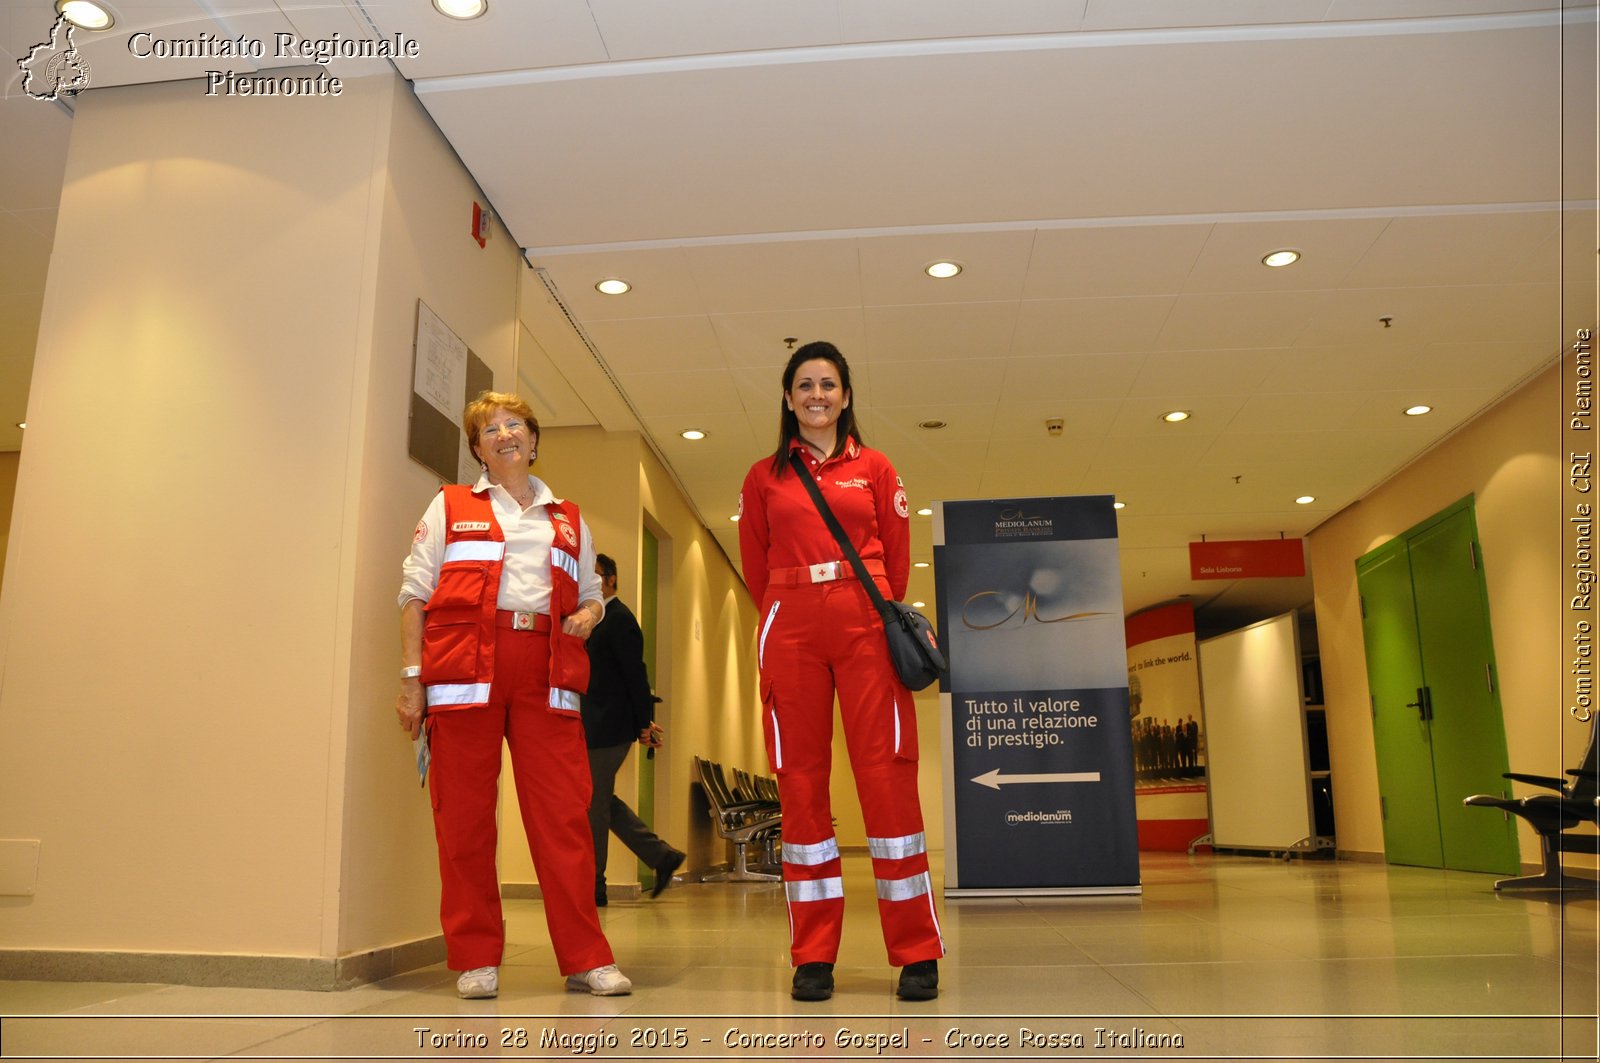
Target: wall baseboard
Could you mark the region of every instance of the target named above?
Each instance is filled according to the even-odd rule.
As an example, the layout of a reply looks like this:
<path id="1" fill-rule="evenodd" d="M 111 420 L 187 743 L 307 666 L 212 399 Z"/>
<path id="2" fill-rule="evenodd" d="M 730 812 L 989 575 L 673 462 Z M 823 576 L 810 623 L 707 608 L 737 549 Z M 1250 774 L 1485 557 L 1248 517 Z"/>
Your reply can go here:
<path id="1" fill-rule="evenodd" d="M 169 984 L 199 986 L 330 991 L 342 990 L 445 961 L 445 944 L 441 934 L 424 939 L 334 958 L 255 955 L 25 949 L 0 949 L 0 980 L 80 981 Z"/>

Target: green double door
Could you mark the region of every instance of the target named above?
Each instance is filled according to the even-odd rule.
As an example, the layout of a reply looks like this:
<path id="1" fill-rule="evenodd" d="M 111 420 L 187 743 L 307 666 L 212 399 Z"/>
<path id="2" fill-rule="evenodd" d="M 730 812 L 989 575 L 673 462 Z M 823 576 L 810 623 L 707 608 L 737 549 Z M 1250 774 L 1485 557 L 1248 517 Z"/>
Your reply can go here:
<path id="1" fill-rule="evenodd" d="M 1462 807 L 1462 798 L 1475 793 L 1507 793 L 1508 760 L 1483 575 L 1471 497 L 1455 504 L 1357 561 L 1387 860 L 1391 863 L 1512 874 L 1520 868 L 1515 823 L 1490 809 Z"/>

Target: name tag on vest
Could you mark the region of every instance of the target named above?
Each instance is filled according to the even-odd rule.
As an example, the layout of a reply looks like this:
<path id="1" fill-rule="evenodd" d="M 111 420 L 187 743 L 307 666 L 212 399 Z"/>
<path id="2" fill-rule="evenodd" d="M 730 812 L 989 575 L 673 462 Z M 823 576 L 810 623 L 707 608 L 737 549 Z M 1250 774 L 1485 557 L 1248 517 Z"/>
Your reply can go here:
<path id="1" fill-rule="evenodd" d="M 451 531 L 455 533 L 481 531 L 487 531 L 490 527 L 490 523 L 486 521 L 457 521 L 452 523 L 451 527 Z"/>

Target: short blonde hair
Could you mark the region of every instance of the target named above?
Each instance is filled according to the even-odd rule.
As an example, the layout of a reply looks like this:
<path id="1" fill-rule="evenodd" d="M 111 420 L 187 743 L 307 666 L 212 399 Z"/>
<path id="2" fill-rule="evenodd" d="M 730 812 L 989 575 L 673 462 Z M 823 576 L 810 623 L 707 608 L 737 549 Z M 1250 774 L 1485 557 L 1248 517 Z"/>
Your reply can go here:
<path id="1" fill-rule="evenodd" d="M 477 447 L 481 430 L 488 424 L 496 409 L 504 408 L 527 425 L 532 435 L 532 441 L 537 446 L 541 429 L 529 405 L 516 394 L 485 390 L 464 407 L 463 424 L 472 453 L 478 457 Z"/>

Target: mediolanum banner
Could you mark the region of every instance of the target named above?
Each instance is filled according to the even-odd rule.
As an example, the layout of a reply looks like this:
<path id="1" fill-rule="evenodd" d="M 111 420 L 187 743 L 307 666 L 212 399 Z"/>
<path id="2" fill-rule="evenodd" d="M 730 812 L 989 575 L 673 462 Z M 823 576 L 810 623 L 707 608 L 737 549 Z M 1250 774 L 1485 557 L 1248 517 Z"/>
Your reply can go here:
<path id="1" fill-rule="evenodd" d="M 934 534 L 938 629 L 951 661 L 948 684 L 942 692 L 946 818 L 946 893 L 951 896 L 1068 893 L 1137 893 L 1139 882 L 1126 653 L 1116 521 L 1110 495 L 945 502 L 935 512 Z"/>

